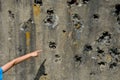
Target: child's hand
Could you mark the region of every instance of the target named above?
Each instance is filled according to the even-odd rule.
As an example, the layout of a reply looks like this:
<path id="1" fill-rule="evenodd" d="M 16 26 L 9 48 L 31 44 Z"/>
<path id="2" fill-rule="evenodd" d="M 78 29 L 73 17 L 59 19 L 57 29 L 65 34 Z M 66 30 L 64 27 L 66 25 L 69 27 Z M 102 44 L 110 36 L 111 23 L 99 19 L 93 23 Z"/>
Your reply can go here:
<path id="1" fill-rule="evenodd" d="M 33 57 L 37 57 L 42 51 L 43 50 L 38 50 L 33 52 L 32 52 L 29 54 Z"/>

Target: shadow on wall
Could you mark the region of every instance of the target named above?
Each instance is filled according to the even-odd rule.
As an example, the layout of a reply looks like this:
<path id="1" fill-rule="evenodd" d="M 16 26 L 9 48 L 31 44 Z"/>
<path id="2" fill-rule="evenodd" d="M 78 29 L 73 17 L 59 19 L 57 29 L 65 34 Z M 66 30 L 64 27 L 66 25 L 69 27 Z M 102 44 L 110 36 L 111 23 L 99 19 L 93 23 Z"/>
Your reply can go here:
<path id="1" fill-rule="evenodd" d="M 37 73 L 34 79 L 35 80 L 39 80 L 40 78 L 41 77 L 47 75 L 45 72 L 45 66 L 44 65 L 46 61 L 46 58 L 40 66 L 40 68 L 39 68 Z"/>

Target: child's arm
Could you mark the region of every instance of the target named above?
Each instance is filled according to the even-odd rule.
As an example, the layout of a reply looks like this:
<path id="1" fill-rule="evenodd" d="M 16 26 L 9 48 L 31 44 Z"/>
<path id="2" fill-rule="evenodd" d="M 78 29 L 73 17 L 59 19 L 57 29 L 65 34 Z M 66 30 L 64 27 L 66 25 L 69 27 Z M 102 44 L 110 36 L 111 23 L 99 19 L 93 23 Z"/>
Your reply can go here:
<path id="1" fill-rule="evenodd" d="M 33 52 L 32 52 L 23 56 L 17 58 L 9 62 L 3 66 L 1 67 L 4 73 L 5 72 L 7 71 L 15 65 L 29 58 L 38 56 L 38 54 L 42 51 L 38 50 Z"/>

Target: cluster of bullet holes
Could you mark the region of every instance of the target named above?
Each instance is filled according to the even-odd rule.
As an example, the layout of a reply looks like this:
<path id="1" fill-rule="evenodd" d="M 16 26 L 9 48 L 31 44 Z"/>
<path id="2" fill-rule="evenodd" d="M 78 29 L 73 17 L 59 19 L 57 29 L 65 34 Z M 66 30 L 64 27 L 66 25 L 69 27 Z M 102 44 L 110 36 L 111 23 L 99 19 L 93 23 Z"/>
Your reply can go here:
<path id="1" fill-rule="evenodd" d="M 82 57 L 78 55 L 76 55 L 74 56 L 75 62 L 80 62 L 81 64 L 82 58 Z"/>
<path id="2" fill-rule="evenodd" d="M 47 17 L 43 20 L 46 26 L 47 26 L 52 29 L 54 29 L 58 24 L 58 16 L 55 14 L 53 9 L 51 8 L 47 10 Z"/>
<path id="3" fill-rule="evenodd" d="M 55 62 L 61 61 L 61 56 L 57 54 L 55 54 L 55 59 L 56 57 Z"/>
<path id="4" fill-rule="evenodd" d="M 87 3 L 91 0 L 82 0 L 83 5 L 84 4 L 89 4 Z"/>
<path id="5" fill-rule="evenodd" d="M 79 15 L 75 13 L 76 14 L 72 14 L 72 21 L 75 28 L 76 29 L 81 29 L 83 26 L 82 22 Z"/>
<path id="6" fill-rule="evenodd" d="M 104 31 L 106 32 L 103 32 L 101 36 L 97 39 L 97 42 L 104 43 L 105 44 L 109 44 L 111 40 L 111 35 L 108 31 Z"/>
<path id="7" fill-rule="evenodd" d="M 41 7 L 43 5 L 43 1 L 41 0 L 34 0 L 34 3 L 39 4 Z"/>
<path id="8" fill-rule="evenodd" d="M 55 49 L 56 47 L 56 43 L 55 42 L 51 42 L 50 40 L 49 44 L 49 48 Z"/>
<path id="9" fill-rule="evenodd" d="M 109 69 L 113 69 L 117 67 L 119 65 L 120 61 L 120 51 L 119 53 L 118 48 L 113 48 L 115 47 L 111 48 L 110 48 L 107 53 L 107 55 L 111 56 L 111 57 L 107 59 L 109 60 L 110 59 L 109 63 L 108 61 L 104 61 L 106 56 L 106 52 L 105 54 L 103 50 L 98 53 L 101 53 L 97 55 L 100 55 L 102 52 L 103 56 L 102 54 L 101 59 L 102 61 L 97 64 L 100 66 L 106 66 L 106 63 L 109 67 Z"/>
<path id="10" fill-rule="evenodd" d="M 84 46 L 84 51 L 91 51 L 93 49 L 91 45 L 87 44 Z"/>
<path id="11" fill-rule="evenodd" d="M 10 18 L 14 19 L 15 18 L 14 15 L 11 10 L 8 10 L 9 16 Z"/>

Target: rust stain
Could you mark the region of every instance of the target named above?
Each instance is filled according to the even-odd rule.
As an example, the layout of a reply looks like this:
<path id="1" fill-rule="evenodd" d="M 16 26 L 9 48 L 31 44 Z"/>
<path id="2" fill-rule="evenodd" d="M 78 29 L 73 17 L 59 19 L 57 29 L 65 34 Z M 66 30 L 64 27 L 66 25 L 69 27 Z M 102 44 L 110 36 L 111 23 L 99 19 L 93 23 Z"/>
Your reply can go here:
<path id="1" fill-rule="evenodd" d="M 26 32 L 26 44 L 28 48 L 30 45 L 30 32 Z"/>
<path id="2" fill-rule="evenodd" d="M 34 16 L 36 16 L 40 15 L 40 5 L 36 4 L 34 4 L 33 7 L 33 12 Z"/>

